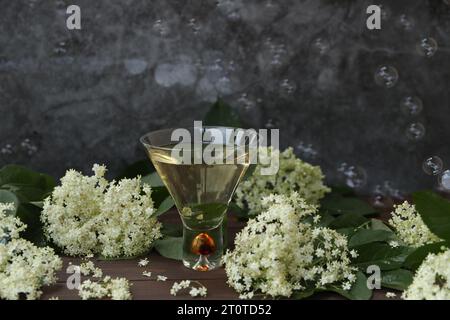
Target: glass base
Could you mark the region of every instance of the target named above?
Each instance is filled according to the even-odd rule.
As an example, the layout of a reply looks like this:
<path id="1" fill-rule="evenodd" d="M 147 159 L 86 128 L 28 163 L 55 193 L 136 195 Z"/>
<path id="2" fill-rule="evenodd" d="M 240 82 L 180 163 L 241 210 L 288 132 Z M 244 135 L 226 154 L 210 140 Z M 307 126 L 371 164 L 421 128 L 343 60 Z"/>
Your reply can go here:
<path id="1" fill-rule="evenodd" d="M 209 271 L 217 268 L 221 266 L 221 261 L 223 253 L 223 244 L 222 225 L 220 224 L 219 226 L 208 230 L 194 230 L 183 226 L 183 264 L 187 267 L 199 271 Z"/>

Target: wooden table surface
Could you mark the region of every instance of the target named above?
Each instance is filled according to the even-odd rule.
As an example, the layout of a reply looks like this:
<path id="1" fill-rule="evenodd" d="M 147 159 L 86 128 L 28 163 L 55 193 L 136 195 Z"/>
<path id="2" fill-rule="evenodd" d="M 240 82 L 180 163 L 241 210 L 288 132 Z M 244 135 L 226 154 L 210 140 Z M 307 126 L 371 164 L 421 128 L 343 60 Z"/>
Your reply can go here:
<path id="1" fill-rule="evenodd" d="M 149 263 L 146 267 L 138 267 L 138 261 L 144 257 L 135 259 L 110 261 L 91 259 L 96 266 L 100 267 L 103 271 L 103 275 L 109 275 L 112 277 L 125 277 L 132 283 L 131 290 L 133 299 L 140 300 L 169 299 L 193 299 L 187 294 L 174 296 L 170 295 L 170 289 L 174 282 L 184 280 L 197 280 L 207 288 L 208 294 L 206 298 L 194 298 L 197 299 L 213 299 L 217 300 L 230 299 L 238 299 L 238 294 L 226 284 L 226 275 L 223 267 L 209 272 L 200 272 L 191 270 L 183 266 L 182 262 L 165 258 L 155 252 L 151 252 L 147 256 Z M 66 285 L 67 278 L 72 274 L 65 273 L 70 262 L 75 265 L 79 265 L 82 259 L 78 258 L 63 257 L 64 266 L 58 274 L 58 280 L 56 284 L 43 289 L 42 299 L 48 299 L 52 297 L 57 297 L 61 300 L 70 299 L 68 300 L 79 299 L 78 290 L 69 290 Z M 234 239 L 235 234 L 245 225 L 231 216 L 229 223 L 228 231 L 230 240 Z M 345 298 L 333 293 L 323 293 L 312 296 L 310 299 L 321 299 L 332 300 Z M 177 215 L 174 211 L 164 215 L 164 222 L 181 223 Z M 385 294 L 387 290 L 375 290 L 372 298 L 377 300 L 386 299 Z M 156 275 L 162 275 L 168 277 L 167 281 L 156 281 Z M 143 270 L 153 272 L 150 278 L 142 275 Z M 81 276 L 81 281 L 90 278 Z"/>

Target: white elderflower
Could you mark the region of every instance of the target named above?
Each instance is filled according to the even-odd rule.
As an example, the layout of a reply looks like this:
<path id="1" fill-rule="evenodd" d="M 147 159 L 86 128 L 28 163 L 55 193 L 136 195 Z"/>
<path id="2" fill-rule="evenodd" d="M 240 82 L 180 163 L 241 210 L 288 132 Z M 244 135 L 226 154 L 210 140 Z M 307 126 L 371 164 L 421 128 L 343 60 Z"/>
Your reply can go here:
<path id="1" fill-rule="evenodd" d="M 396 293 L 392 292 L 386 292 L 385 296 L 389 299 L 394 298 L 397 296 Z"/>
<path id="2" fill-rule="evenodd" d="M 49 300 L 59 300 L 59 297 L 55 296 L 53 296 L 48 299 Z"/>
<path id="3" fill-rule="evenodd" d="M 405 201 L 402 205 L 396 205 L 389 223 L 395 230 L 396 235 L 405 243 L 414 247 L 419 247 L 423 245 L 440 241 L 440 239 L 430 231 L 423 221 L 420 215 L 416 210 L 414 205 L 412 205 Z"/>
<path id="4" fill-rule="evenodd" d="M 94 282 L 90 280 L 85 280 L 80 286 L 79 291 L 79 295 L 83 300 L 109 298 L 113 300 L 131 300 L 130 285 L 126 278 L 113 278 L 106 276 L 100 281 Z"/>
<path id="5" fill-rule="evenodd" d="M 241 298 L 250 298 L 259 293 L 274 297 L 282 296 L 289 297 L 296 290 L 301 290 L 311 286 L 320 287 L 341 283 L 345 290 L 350 289 L 356 278 L 354 274 L 357 268 L 350 266 L 350 253 L 348 249 L 346 237 L 333 230 L 304 222 L 307 217 L 315 217 L 317 209 L 302 199 L 298 193 L 294 192 L 290 197 L 279 195 L 271 195 L 263 199 L 264 211 L 249 221 L 247 225 L 236 237 L 234 251 L 228 251 L 223 258 L 228 279 L 228 283 L 239 293 Z"/>
<path id="6" fill-rule="evenodd" d="M 402 298 L 408 300 L 450 300 L 450 250 L 437 254 L 429 254 L 417 270 L 412 283 L 407 290 L 402 293 Z"/>
<path id="7" fill-rule="evenodd" d="M 160 229 L 161 225 L 153 215 L 154 211 L 150 186 L 144 184 L 141 188 L 141 178 L 126 179 L 116 182 L 108 182 L 104 177 L 106 170 L 105 166 L 93 165 L 94 176 L 85 176 L 74 170 L 68 170 L 61 180 L 61 185 L 56 187 L 51 196 L 45 199 L 41 218 L 47 238 L 51 240 L 62 249 L 66 254 L 74 256 L 90 256 L 98 254 L 108 257 L 131 256 L 142 254 L 150 248 L 153 241 L 161 236 Z"/>
<path id="8" fill-rule="evenodd" d="M 157 275 L 157 281 L 163 281 L 163 282 L 167 280 L 168 278 L 165 276 L 161 275 Z"/>
<path id="9" fill-rule="evenodd" d="M 145 259 L 141 259 L 138 263 L 139 268 L 140 267 L 144 267 L 148 265 L 149 263 L 149 262 L 148 258 L 143 258 Z"/>
<path id="10" fill-rule="evenodd" d="M 101 269 L 95 266 L 93 262 L 92 261 L 88 261 L 88 262 L 81 263 L 79 267 L 80 267 L 80 271 L 84 276 L 88 276 L 91 275 L 95 278 L 101 278 L 103 275 L 103 273 Z"/>
<path id="11" fill-rule="evenodd" d="M 399 245 L 398 241 L 393 240 L 389 242 L 389 246 L 393 248 L 395 248 L 399 247 Z"/>
<path id="12" fill-rule="evenodd" d="M 257 165 L 252 176 L 245 181 L 241 182 L 235 193 L 235 201 L 238 206 L 249 210 L 249 215 L 254 216 L 262 211 L 261 199 L 271 194 L 275 194 L 288 195 L 295 191 L 309 204 L 317 204 L 319 201 L 330 189 L 323 184 L 324 176 L 319 166 L 313 166 L 297 158 L 294 153 L 292 148 L 289 148 L 282 152 L 270 149 L 269 153 L 278 153 L 274 156 L 279 156 L 279 171 L 274 175 L 261 175 L 262 164 Z M 264 157 L 264 153 L 259 155 Z M 268 154 L 266 157 L 273 156 Z"/>
<path id="13" fill-rule="evenodd" d="M 151 277 L 152 273 L 153 272 L 148 271 L 144 271 L 143 270 L 142 275 L 146 277 Z"/>
<path id="14" fill-rule="evenodd" d="M 40 288 L 51 284 L 56 281 L 56 271 L 62 267 L 62 261 L 54 252 L 51 248 L 47 247 L 41 248 L 37 247 L 30 242 L 26 240 L 19 238 L 19 232 L 26 229 L 26 225 L 21 222 L 18 218 L 6 215 L 6 211 L 14 208 L 10 205 L 0 204 L 0 291 L 0 299 L 17 300 L 23 296 L 27 299 L 36 299 L 40 297 L 42 293 Z"/>
<path id="15" fill-rule="evenodd" d="M 205 297 L 207 294 L 207 288 L 197 281 L 185 280 L 184 280 L 180 282 L 179 283 L 175 282 L 170 290 L 170 294 L 175 296 L 181 291 L 185 290 L 189 290 L 189 295 L 193 297 Z"/>

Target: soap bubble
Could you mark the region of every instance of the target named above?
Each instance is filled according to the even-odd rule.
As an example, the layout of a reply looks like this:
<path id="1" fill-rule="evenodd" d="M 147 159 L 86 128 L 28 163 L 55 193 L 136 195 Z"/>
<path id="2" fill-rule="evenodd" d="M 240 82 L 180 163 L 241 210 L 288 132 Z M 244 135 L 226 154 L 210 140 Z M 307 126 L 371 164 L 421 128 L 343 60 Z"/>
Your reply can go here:
<path id="1" fill-rule="evenodd" d="M 296 89 L 296 84 L 290 80 L 288 79 L 283 79 L 280 84 L 280 89 L 281 95 L 286 96 L 290 96 Z"/>
<path id="2" fill-rule="evenodd" d="M 277 121 L 271 118 L 269 118 L 266 123 L 265 126 L 266 129 L 274 129 L 279 127 L 279 125 Z"/>
<path id="3" fill-rule="evenodd" d="M 443 162 L 441 158 L 437 156 L 432 156 L 423 161 L 422 168 L 425 173 L 429 175 L 437 175 L 442 172 L 443 166 Z"/>
<path id="4" fill-rule="evenodd" d="M 390 200 L 394 199 L 398 201 L 401 201 L 405 199 L 405 195 L 388 180 L 387 180 L 383 182 L 383 189 L 388 196 L 392 199 Z"/>
<path id="5" fill-rule="evenodd" d="M 394 67 L 386 65 L 382 66 L 380 66 L 375 73 L 374 78 L 375 82 L 380 86 L 385 86 L 383 87 L 389 88 L 393 87 L 397 83 L 399 76 L 397 71 Z"/>
<path id="6" fill-rule="evenodd" d="M 439 184 L 446 190 L 450 190 L 450 170 L 446 170 L 440 175 L 439 180 Z"/>
<path id="7" fill-rule="evenodd" d="M 147 69 L 148 65 L 149 64 L 145 61 L 146 60 L 133 58 L 134 59 L 128 59 L 124 60 L 124 65 L 126 69 L 130 75 L 137 75 L 142 73 Z"/>
<path id="8" fill-rule="evenodd" d="M 338 167 L 338 171 L 344 178 L 346 185 L 351 188 L 356 189 L 362 188 L 366 184 L 367 180 L 367 176 L 366 171 L 362 167 L 350 165 L 344 162 Z"/>
<path id="9" fill-rule="evenodd" d="M 153 30 L 159 35 L 163 37 L 168 35 L 170 33 L 170 29 L 168 23 L 165 21 L 161 19 L 157 19 L 153 24 Z"/>
<path id="10" fill-rule="evenodd" d="M 329 51 L 330 47 L 330 45 L 328 41 L 326 39 L 322 38 L 319 37 L 314 40 L 313 41 L 311 46 L 313 51 L 314 52 L 320 55 L 324 55 L 325 54 Z"/>
<path id="11" fill-rule="evenodd" d="M 13 148 L 11 144 L 7 144 L 3 146 L 0 150 L 0 154 L 5 155 L 10 155 L 14 153 L 14 152 Z"/>
<path id="12" fill-rule="evenodd" d="M 402 99 L 401 104 L 401 110 L 407 115 L 413 116 L 417 115 L 421 112 L 423 108 L 423 104 L 420 98 L 419 98 L 415 96 L 407 96 Z"/>
<path id="13" fill-rule="evenodd" d="M 436 52 L 438 48 L 438 45 L 435 39 L 434 39 L 430 37 L 428 38 L 424 38 L 417 44 L 416 48 L 419 54 L 421 55 L 429 58 L 433 56 Z"/>
<path id="14" fill-rule="evenodd" d="M 423 124 L 422 124 L 418 122 L 417 123 L 413 123 L 408 126 L 406 130 L 406 135 L 408 138 L 409 139 L 413 141 L 417 141 L 420 140 L 425 136 L 426 130 Z"/>
<path id="15" fill-rule="evenodd" d="M 406 31 L 413 29 L 414 25 L 414 20 L 406 15 L 407 14 L 401 14 L 398 20 L 398 23 L 401 28 Z"/>
<path id="16" fill-rule="evenodd" d="M 191 18 L 188 23 L 189 28 L 191 29 L 194 34 L 198 34 L 198 33 L 201 29 L 201 27 L 197 20 L 195 18 Z"/>
<path id="17" fill-rule="evenodd" d="M 295 149 L 297 153 L 301 159 L 311 159 L 311 160 L 316 158 L 318 154 L 318 152 L 313 148 L 312 144 L 307 144 L 302 141 L 300 142 L 299 142 L 295 148 Z"/>
<path id="18" fill-rule="evenodd" d="M 22 149 L 26 152 L 26 154 L 30 156 L 34 154 L 38 151 L 38 146 L 32 142 L 29 138 L 27 138 L 23 140 L 20 145 Z"/>
<path id="19" fill-rule="evenodd" d="M 388 206 L 388 198 L 384 191 L 382 186 L 380 185 L 376 185 L 373 190 L 371 194 L 370 200 L 369 200 L 372 206 L 376 208 L 384 208 Z"/>
<path id="20" fill-rule="evenodd" d="M 250 96 L 246 93 L 243 93 L 237 100 L 238 104 L 246 111 L 250 111 L 254 109 L 256 105 L 255 101 L 249 97 Z"/>

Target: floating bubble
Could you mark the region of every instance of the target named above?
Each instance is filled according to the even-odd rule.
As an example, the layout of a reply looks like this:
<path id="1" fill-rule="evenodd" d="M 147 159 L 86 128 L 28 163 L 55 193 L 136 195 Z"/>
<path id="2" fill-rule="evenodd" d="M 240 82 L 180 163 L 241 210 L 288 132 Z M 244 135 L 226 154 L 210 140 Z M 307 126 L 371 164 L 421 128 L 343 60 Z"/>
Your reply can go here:
<path id="1" fill-rule="evenodd" d="M 432 156 L 423 161 L 422 168 L 425 173 L 429 175 L 437 175 L 442 172 L 443 166 L 443 162 L 441 158 L 437 156 Z"/>
<path id="2" fill-rule="evenodd" d="M 193 33 L 196 34 L 201 30 L 201 27 L 197 20 L 195 18 L 191 18 L 188 23 L 188 25 Z"/>
<path id="3" fill-rule="evenodd" d="M 393 87 L 397 83 L 399 76 L 397 71 L 395 67 L 386 65 L 384 65 L 379 67 L 375 73 L 374 78 L 375 82 L 380 86 L 385 86 L 383 87 L 389 88 Z"/>
<path id="4" fill-rule="evenodd" d="M 299 142 L 295 148 L 295 151 L 296 149 L 298 155 L 303 159 L 314 159 L 317 157 L 318 153 L 313 147 L 312 144 L 307 144 L 302 141 L 300 142 Z"/>
<path id="5" fill-rule="evenodd" d="M 398 201 L 404 200 L 405 198 L 404 194 L 398 189 L 395 187 L 393 185 L 390 181 L 387 180 L 383 182 L 383 189 L 388 196 L 392 199 L 394 199 Z"/>
<path id="6" fill-rule="evenodd" d="M 288 79 L 283 79 L 280 84 L 280 89 L 281 95 L 286 96 L 290 96 L 296 89 L 296 84 L 292 81 Z"/>
<path id="7" fill-rule="evenodd" d="M 10 155 L 14 153 L 14 152 L 13 148 L 11 144 L 7 144 L 0 149 L 0 154 L 5 155 Z"/>
<path id="8" fill-rule="evenodd" d="M 38 147 L 28 138 L 27 138 L 23 140 L 20 145 L 22 149 L 26 152 L 26 154 L 31 156 L 31 155 L 35 154 L 38 150 Z"/>
<path id="9" fill-rule="evenodd" d="M 158 34 L 161 36 L 166 36 L 170 33 L 170 29 L 168 23 L 165 21 L 161 19 L 157 19 L 153 24 L 153 30 Z"/>
<path id="10" fill-rule="evenodd" d="M 439 177 L 439 184 L 446 190 L 450 190 L 450 170 L 445 170 Z"/>
<path id="11" fill-rule="evenodd" d="M 401 14 L 398 20 L 398 23 L 401 28 L 406 31 L 409 31 L 413 29 L 414 25 L 414 20 L 406 15 L 407 14 Z"/>
<path id="12" fill-rule="evenodd" d="M 371 194 L 370 201 L 371 205 L 376 208 L 383 208 L 387 207 L 388 200 L 386 195 L 381 185 L 376 185 L 373 190 Z"/>
<path id="13" fill-rule="evenodd" d="M 423 108 L 423 104 L 421 99 L 415 96 L 408 96 L 403 98 L 400 105 L 401 105 L 401 109 L 406 115 L 413 116 L 420 114 Z"/>
<path id="14" fill-rule="evenodd" d="M 313 52 L 318 53 L 316 54 L 322 55 L 326 54 L 329 50 L 330 49 L 330 45 L 328 41 L 325 39 L 320 37 L 313 40 L 312 44 L 312 48 Z"/>
<path id="15" fill-rule="evenodd" d="M 128 59 L 124 60 L 124 65 L 129 74 L 133 75 L 137 75 L 143 73 L 146 69 L 148 67 L 148 63 L 145 61 L 146 60 L 133 58 L 134 59 Z"/>
<path id="16" fill-rule="evenodd" d="M 438 48 L 438 45 L 435 39 L 434 39 L 430 37 L 428 38 L 424 38 L 417 44 L 416 48 L 419 54 L 421 55 L 429 58 L 433 56 L 436 52 Z"/>
<path id="17" fill-rule="evenodd" d="M 271 118 L 266 122 L 265 127 L 267 129 L 273 129 L 277 127 L 277 124 L 275 120 Z"/>
<path id="18" fill-rule="evenodd" d="M 413 123 L 408 126 L 406 130 L 406 135 L 408 138 L 409 139 L 413 141 L 417 141 L 420 140 L 425 136 L 426 130 L 423 124 L 422 124 L 418 122 L 417 123 Z"/>
<path id="19" fill-rule="evenodd" d="M 363 167 L 356 166 L 350 165 L 344 173 L 345 177 L 345 181 L 347 186 L 354 189 L 358 189 L 364 187 L 367 181 L 367 174 Z"/>
<path id="20" fill-rule="evenodd" d="M 243 93 L 238 99 L 237 101 L 239 104 L 239 105 L 243 107 L 245 111 L 250 111 L 254 109 L 256 105 L 255 101 L 249 98 L 248 94 L 247 93 Z"/>

